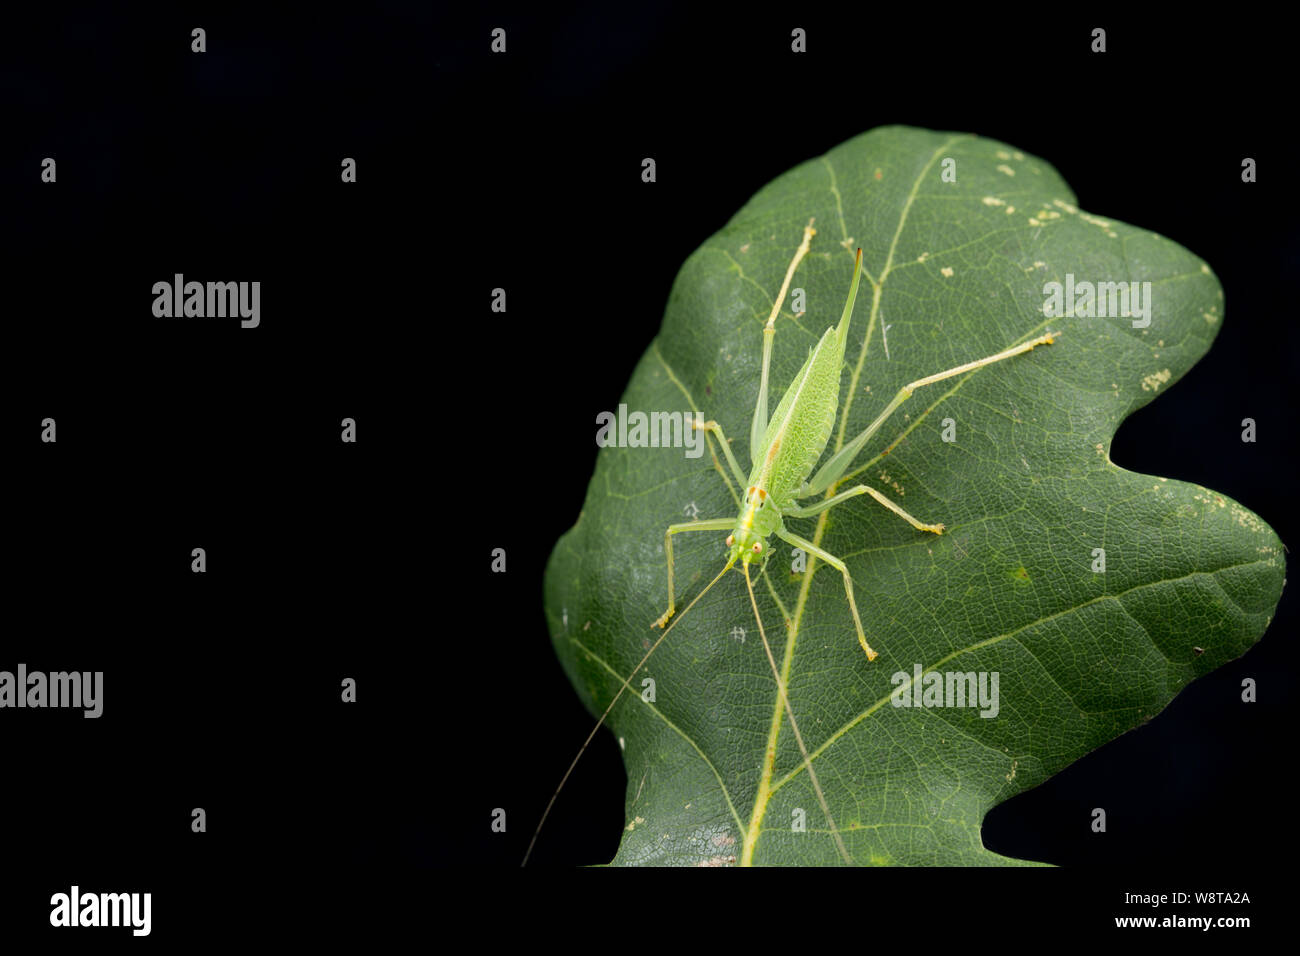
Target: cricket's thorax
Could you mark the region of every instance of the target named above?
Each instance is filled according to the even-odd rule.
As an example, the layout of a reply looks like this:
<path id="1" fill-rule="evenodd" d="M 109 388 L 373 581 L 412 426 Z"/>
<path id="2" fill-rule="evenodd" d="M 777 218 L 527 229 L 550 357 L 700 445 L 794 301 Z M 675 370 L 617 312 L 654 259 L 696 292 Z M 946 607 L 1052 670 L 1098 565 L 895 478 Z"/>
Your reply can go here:
<path id="1" fill-rule="evenodd" d="M 747 563 L 763 562 L 769 547 L 767 539 L 783 526 L 781 514 L 772 497 L 766 490 L 758 486 L 751 486 L 746 490 L 745 499 L 734 530 L 727 540 L 733 556 L 740 558 Z"/>

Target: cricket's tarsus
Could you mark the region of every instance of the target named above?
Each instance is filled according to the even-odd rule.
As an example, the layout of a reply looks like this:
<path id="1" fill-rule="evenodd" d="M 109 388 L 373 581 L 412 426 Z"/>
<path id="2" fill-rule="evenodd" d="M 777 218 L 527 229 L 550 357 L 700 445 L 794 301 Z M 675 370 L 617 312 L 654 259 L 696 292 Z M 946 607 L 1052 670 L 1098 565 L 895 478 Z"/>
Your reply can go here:
<path id="1" fill-rule="evenodd" d="M 619 689 L 583 745 L 548 804 L 524 858 L 525 865 L 548 814 L 574 767 L 634 676 L 691 608 L 737 563 L 741 564 L 758 626 L 784 708 L 839 853 L 848 863 L 853 861 L 832 818 L 767 641 L 749 573 L 749 564 L 766 562 L 771 552 L 765 546 L 772 535 L 837 569 L 843 577 L 847 600 L 858 640 L 869 662 L 879 656 L 867 642 L 856 604 L 852 577 L 842 560 L 785 528 L 783 517 L 809 518 L 865 493 L 921 531 L 942 535 L 945 525 L 919 521 L 879 491 L 863 484 L 835 494 L 835 489 L 862 448 L 891 415 L 916 389 L 1052 344 L 1060 332 L 1048 332 L 1028 342 L 905 384 L 877 418 L 850 442 L 841 447 L 810 479 L 809 472 L 825 450 L 839 405 L 839 382 L 853 309 L 862 270 L 862 249 L 857 249 L 852 281 L 839 325 L 827 329 L 798 372 L 769 420 L 767 394 L 775 323 L 794 274 L 816 233 L 810 218 L 764 328 L 761 380 L 750 432 L 751 472 L 745 476 L 719 424 L 711 420 L 695 426 L 716 437 L 734 477 L 746 491 L 741 511 L 735 519 L 719 518 L 671 524 L 665 534 L 669 602 L 666 610 L 651 626 L 665 629 Z M 673 535 L 686 531 L 730 531 L 725 541 L 730 553 L 725 566 L 670 625 L 675 612 Z M 747 835 L 742 862 L 751 862 L 757 831 Z M 797 501 L 825 493 L 821 500 L 804 506 Z"/>

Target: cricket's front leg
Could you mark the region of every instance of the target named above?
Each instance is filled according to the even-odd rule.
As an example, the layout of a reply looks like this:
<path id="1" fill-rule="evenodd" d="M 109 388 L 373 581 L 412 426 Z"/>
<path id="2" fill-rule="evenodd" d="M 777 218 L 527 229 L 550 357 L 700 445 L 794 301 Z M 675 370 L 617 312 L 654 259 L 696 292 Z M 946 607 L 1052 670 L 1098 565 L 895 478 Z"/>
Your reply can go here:
<path id="1" fill-rule="evenodd" d="M 652 627 L 665 627 L 675 612 L 674 593 L 674 562 L 672 546 L 672 535 L 687 531 L 708 531 L 731 530 L 735 520 L 724 518 L 673 524 L 668 527 L 665 536 L 665 549 L 667 557 L 669 603 L 667 610 L 652 623 Z"/>

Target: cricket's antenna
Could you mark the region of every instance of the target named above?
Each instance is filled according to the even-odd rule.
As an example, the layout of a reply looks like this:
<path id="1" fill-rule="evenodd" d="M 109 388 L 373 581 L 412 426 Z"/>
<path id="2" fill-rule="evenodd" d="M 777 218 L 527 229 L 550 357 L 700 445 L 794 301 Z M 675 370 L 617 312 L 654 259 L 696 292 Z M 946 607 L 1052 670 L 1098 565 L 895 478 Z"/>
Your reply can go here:
<path id="1" fill-rule="evenodd" d="M 547 805 L 529 844 L 520 867 L 526 866 L 541 830 L 547 819 L 559 794 L 585 751 L 624 692 L 629 686 L 629 682 L 646 663 L 666 638 L 668 634 L 686 615 L 691 609 L 735 564 L 738 556 L 733 556 L 718 574 L 687 606 L 667 627 L 628 676 L 593 728 L 565 773 Z"/>
<path id="2" fill-rule="evenodd" d="M 851 865 L 855 863 L 844 844 L 833 818 L 818 779 L 813 769 L 809 755 L 794 717 L 793 710 L 782 681 L 763 626 L 747 564 L 744 568 L 746 584 L 764 648 L 767 656 L 792 729 L 818 800 L 825 815 L 837 847 L 845 862 Z"/>

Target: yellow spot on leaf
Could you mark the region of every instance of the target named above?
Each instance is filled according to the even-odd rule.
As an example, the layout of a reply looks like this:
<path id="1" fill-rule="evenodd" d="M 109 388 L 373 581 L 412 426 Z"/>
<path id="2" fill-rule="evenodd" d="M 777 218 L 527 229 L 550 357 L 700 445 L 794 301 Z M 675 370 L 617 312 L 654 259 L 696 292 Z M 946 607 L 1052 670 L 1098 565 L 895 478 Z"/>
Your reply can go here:
<path id="1" fill-rule="evenodd" d="M 1247 529 L 1257 533 L 1262 533 L 1266 532 L 1267 528 L 1257 516 L 1234 504 L 1231 513 L 1238 524 Z"/>
<path id="2" fill-rule="evenodd" d="M 1150 391 L 1155 392 L 1172 377 L 1170 369 L 1165 369 L 1145 376 L 1142 381 L 1142 387 L 1144 391 Z"/>
<path id="3" fill-rule="evenodd" d="M 897 481 L 891 479 L 887 472 L 881 472 L 879 478 L 880 481 L 891 488 L 901 497 L 905 496 L 905 491 Z"/>

